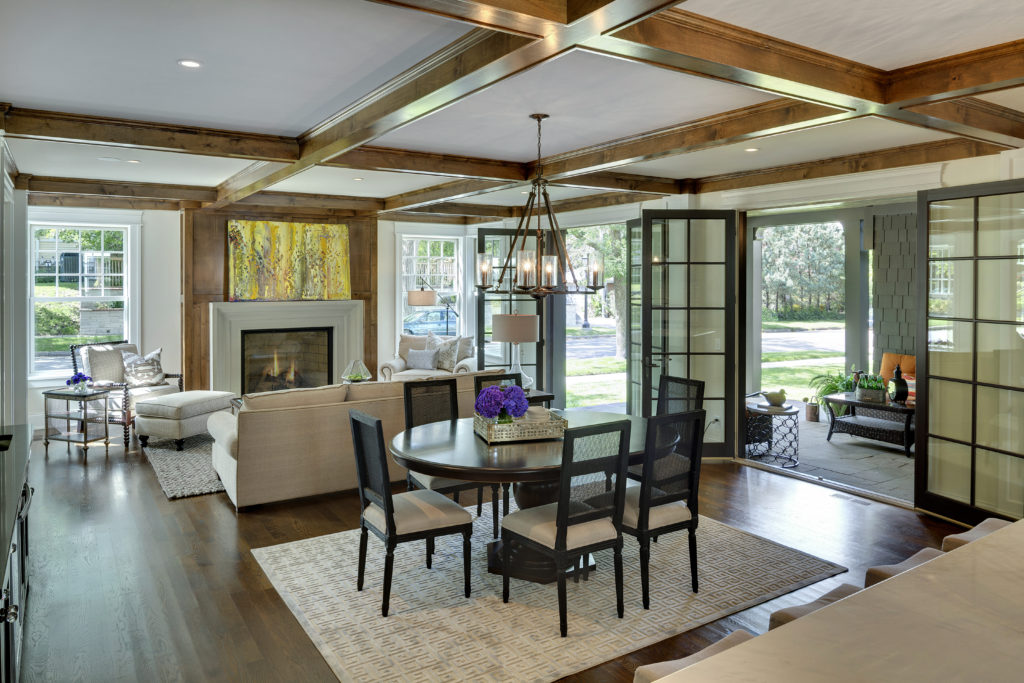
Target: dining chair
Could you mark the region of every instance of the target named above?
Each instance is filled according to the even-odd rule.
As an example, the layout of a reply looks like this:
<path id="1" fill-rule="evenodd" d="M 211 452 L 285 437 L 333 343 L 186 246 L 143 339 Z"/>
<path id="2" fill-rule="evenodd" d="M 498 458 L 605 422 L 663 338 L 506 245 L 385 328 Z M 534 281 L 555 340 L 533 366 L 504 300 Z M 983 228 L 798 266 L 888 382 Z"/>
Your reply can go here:
<path id="1" fill-rule="evenodd" d="M 692 591 L 698 592 L 696 533 L 698 522 L 698 495 L 705 415 L 703 409 L 650 417 L 647 421 L 642 479 L 639 485 L 631 485 L 626 489 L 621 531 L 635 537 L 640 545 L 641 583 L 644 609 L 649 609 L 649 565 L 651 540 L 660 535 L 687 528 L 689 535 L 689 553 Z"/>
<path id="2" fill-rule="evenodd" d="M 660 375 L 656 409 L 656 415 L 684 412 L 702 409 L 705 384 L 702 380 L 698 380 L 667 375 Z M 627 477 L 636 481 L 641 481 L 643 464 L 630 466 Z"/>
<path id="3" fill-rule="evenodd" d="M 515 543 L 551 557 L 554 563 L 557 576 L 560 631 L 562 638 L 567 636 L 566 572 L 571 566 L 578 580 L 579 557 L 585 560 L 587 554 L 608 548 L 614 549 L 615 580 L 618 618 L 623 618 L 622 538 L 619 528 L 622 519 L 631 424 L 627 419 L 615 422 L 569 429 L 564 434 L 558 502 L 516 511 L 502 519 L 503 602 L 509 602 L 511 545 Z M 605 491 L 605 475 L 612 477 L 613 491 Z"/>
<path id="4" fill-rule="evenodd" d="M 405 430 L 428 423 L 458 420 L 457 382 L 455 377 L 431 380 L 420 380 L 405 382 L 403 387 L 404 395 Z M 455 502 L 459 503 L 459 492 L 469 490 L 476 490 L 478 494 L 477 503 L 477 515 L 482 514 L 483 484 L 422 474 L 409 470 L 407 476 L 407 489 L 411 491 L 415 489 L 425 489 L 452 495 Z M 496 539 L 499 533 L 498 506 L 498 484 L 494 482 L 491 486 L 492 492 L 493 532 Z"/>
<path id="5" fill-rule="evenodd" d="M 474 383 L 475 395 L 479 395 L 482 389 L 488 386 L 499 385 L 499 386 L 508 382 L 512 382 L 516 385 L 522 387 L 522 373 L 507 373 L 505 374 L 486 374 L 474 376 Z M 503 515 L 509 515 L 509 496 L 510 484 L 506 482 L 502 482 Z"/>
<path id="6" fill-rule="evenodd" d="M 368 531 L 372 531 L 386 546 L 386 554 L 383 585 L 382 616 L 388 616 L 395 547 L 400 543 L 423 539 L 426 543 L 426 567 L 431 568 L 435 537 L 461 533 L 463 537 L 464 591 L 466 598 L 470 597 L 471 590 L 470 577 L 472 518 L 468 512 L 438 492 L 427 490 L 418 490 L 392 495 L 381 420 L 356 410 L 349 413 L 357 471 L 361 510 L 357 590 L 363 590 L 367 549 Z"/>

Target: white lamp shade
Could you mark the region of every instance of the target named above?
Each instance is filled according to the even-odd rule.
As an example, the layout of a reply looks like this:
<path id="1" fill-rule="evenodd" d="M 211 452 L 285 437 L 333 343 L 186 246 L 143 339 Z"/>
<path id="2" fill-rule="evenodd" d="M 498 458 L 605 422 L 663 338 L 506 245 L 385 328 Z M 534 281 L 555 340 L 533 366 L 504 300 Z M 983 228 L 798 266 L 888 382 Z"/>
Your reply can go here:
<path id="1" fill-rule="evenodd" d="M 528 343 L 539 341 L 539 316 L 532 314 L 497 314 L 492 317 L 492 340 L 499 342 Z"/>
<path id="2" fill-rule="evenodd" d="M 413 306 L 433 306 L 437 304 L 437 293 L 432 290 L 418 289 L 420 290 L 412 290 L 408 291 L 408 305 Z"/>

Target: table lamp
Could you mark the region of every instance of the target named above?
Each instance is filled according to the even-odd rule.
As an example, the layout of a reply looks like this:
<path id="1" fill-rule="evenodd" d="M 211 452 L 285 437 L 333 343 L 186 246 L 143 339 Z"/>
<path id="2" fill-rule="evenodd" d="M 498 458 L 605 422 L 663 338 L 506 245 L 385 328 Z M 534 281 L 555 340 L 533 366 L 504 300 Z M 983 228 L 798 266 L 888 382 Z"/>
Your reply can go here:
<path id="1" fill-rule="evenodd" d="M 520 373 L 523 388 L 528 389 L 533 386 L 534 380 L 523 372 L 521 365 L 519 343 L 533 343 L 539 341 L 539 316 L 534 314 L 514 314 L 497 314 L 492 317 L 492 340 L 498 342 L 508 342 L 513 344 L 512 355 L 513 363 L 510 373 Z"/>

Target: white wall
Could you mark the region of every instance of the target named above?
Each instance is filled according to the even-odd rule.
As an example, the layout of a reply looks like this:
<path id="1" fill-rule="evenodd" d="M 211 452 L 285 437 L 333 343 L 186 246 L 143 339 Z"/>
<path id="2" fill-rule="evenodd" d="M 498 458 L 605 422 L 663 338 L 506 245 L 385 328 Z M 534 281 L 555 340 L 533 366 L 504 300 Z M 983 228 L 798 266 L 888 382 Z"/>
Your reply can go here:
<path id="1" fill-rule="evenodd" d="M 397 338 L 395 321 L 397 276 L 396 225 L 394 221 L 379 220 L 377 242 L 377 324 L 378 368 L 374 369 L 379 380 L 379 364 L 392 360 L 397 349 Z"/>

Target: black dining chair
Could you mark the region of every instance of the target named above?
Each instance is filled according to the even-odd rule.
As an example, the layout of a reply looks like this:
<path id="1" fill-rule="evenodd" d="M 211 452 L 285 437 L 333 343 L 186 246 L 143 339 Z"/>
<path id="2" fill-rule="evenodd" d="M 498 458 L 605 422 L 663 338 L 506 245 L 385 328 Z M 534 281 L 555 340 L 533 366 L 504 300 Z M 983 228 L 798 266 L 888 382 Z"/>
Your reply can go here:
<path id="1" fill-rule="evenodd" d="M 507 373 L 505 374 L 487 374 L 474 376 L 474 381 L 475 395 L 479 395 L 482 389 L 488 386 L 501 385 L 511 382 L 518 386 L 522 387 L 522 373 Z M 503 515 L 509 515 L 509 498 L 510 484 L 506 482 L 501 484 L 502 488 L 503 508 Z"/>
<path id="2" fill-rule="evenodd" d="M 515 543 L 552 557 L 557 575 L 560 630 L 562 638 L 567 635 L 566 573 L 571 566 L 578 578 L 579 557 L 607 548 L 614 549 L 615 580 L 618 618 L 624 614 L 622 571 L 622 537 L 619 531 L 623 510 L 631 424 L 628 420 L 570 429 L 564 433 L 558 502 L 513 512 L 502 520 L 503 602 L 508 603 L 510 590 L 511 543 Z M 611 492 L 605 489 L 606 476 L 610 477 L 613 484 Z"/>
<path id="3" fill-rule="evenodd" d="M 698 522 L 698 496 L 705 416 L 705 410 L 696 410 L 650 417 L 647 421 L 642 479 L 639 485 L 631 485 L 626 490 L 621 531 L 636 537 L 640 545 L 641 582 L 644 609 L 649 609 L 649 564 L 651 540 L 660 535 L 684 529 L 689 532 L 689 553 L 692 589 L 694 593 L 698 592 L 696 533 Z"/>
<path id="4" fill-rule="evenodd" d="M 470 576 L 472 517 L 468 512 L 438 492 L 427 490 L 418 490 L 392 495 L 381 420 L 353 409 L 349 414 L 357 471 L 361 510 L 357 590 L 363 590 L 367 549 L 368 531 L 372 531 L 387 547 L 383 583 L 382 616 L 388 616 L 395 547 L 400 543 L 423 539 L 426 543 L 426 566 L 430 569 L 435 537 L 456 534 L 463 534 L 464 594 L 470 598 L 471 588 Z"/>
<path id="5" fill-rule="evenodd" d="M 404 383 L 404 406 L 406 430 L 429 423 L 458 420 L 457 380 L 453 378 L 431 380 L 417 380 Z M 483 484 L 422 474 L 409 470 L 407 476 L 407 490 L 422 489 L 432 490 L 444 494 L 452 494 L 455 502 L 459 502 L 460 491 L 476 490 L 478 494 L 477 503 L 477 515 L 482 514 Z M 491 485 L 492 493 L 493 532 L 495 539 L 498 535 L 498 484 Z"/>
<path id="6" fill-rule="evenodd" d="M 698 380 L 667 375 L 660 375 L 656 409 L 656 415 L 684 412 L 702 409 L 705 384 L 702 380 Z M 642 465 L 634 465 L 629 468 L 628 477 L 636 481 L 640 481 L 642 476 Z"/>

